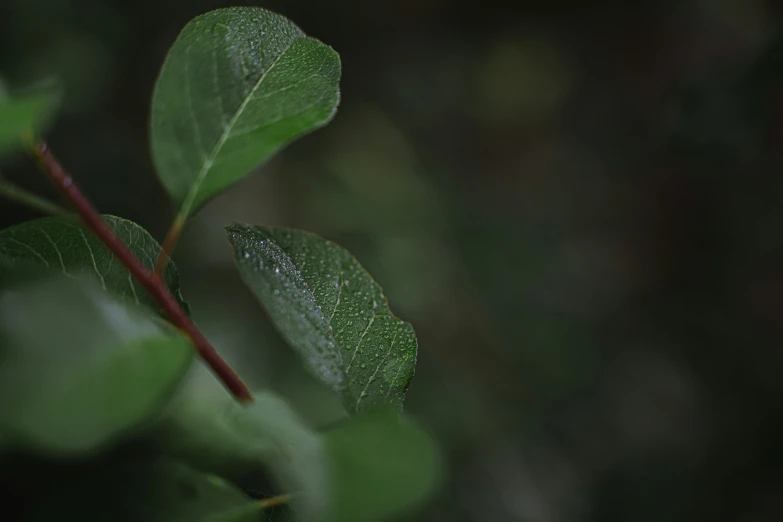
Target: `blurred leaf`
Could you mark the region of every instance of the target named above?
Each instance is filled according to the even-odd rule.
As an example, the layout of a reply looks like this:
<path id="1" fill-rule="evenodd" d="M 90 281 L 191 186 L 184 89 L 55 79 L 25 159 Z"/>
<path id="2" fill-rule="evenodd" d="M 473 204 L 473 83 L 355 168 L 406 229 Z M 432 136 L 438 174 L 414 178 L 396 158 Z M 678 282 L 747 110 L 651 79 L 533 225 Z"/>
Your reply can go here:
<path id="1" fill-rule="evenodd" d="M 425 499 L 432 491 L 438 482 L 441 468 L 440 456 L 432 439 L 420 428 L 394 414 L 370 414 L 325 433 L 324 442 L 331 466 L 331 473 L 329 478 L 331 506 L 329 520 L 336 522 L 354 522 L 382 520 L 405 512 Z"/>
<path id="2" fill-rule="evenodd" d="M 346 230 L 369 231 L 373 234 L 427 234 L 434 230 L 442 230 L 444 225 L 437 195 L 425 177 L 414 147 L 405 133 L 395 125 L 393 119 L 376 106 L 368 104 L 353 104 L 349 112 L 343 112 L 339 122 L 328 135 L 329 139 L 323 162 L 332 176 L 319 172 L 312 176 L 313 188 L 303 194 L 307 197 L 305 211 L 312 215 L 321 228 L 325 226 Z M 315 165 L 305 165 L 309 171 L 315 170 Z"/>
<path id="3" fill-rule="evenodd" d="M 757 157 L 763 144 L 761 119 L 754 114 L 753 105 L 758 103 L 754 93 L 745 91 L 740 79 L 740 74 L 731 69 L 712 71 L 708 74 L 682 81 L 669 94 L 669 101 L 663 125 L 671 144 L 678 152 L 698 156 L 721 163 L 726 161 L 749 160 Z"/>
<path id="4" fill-rule="evenodd" d="M 0 198 L 4 198 L 13 200 L 30 208 L 38 211 L 46 215 L 67 215 L 72 214 L 68 210 L 52 202 L 8 181 L 0 173 Z"/>
<path id="5" fill-rule="evenodd" d="M 349 413 L 356 414 L 378 407 L 390 406 L 397 410 L 402 409 L 405 394 L 414 373 L 417 354 L 417 340 L 412 326 L 392 314 L 381 288 L 347 251 L 327 240 L 303 231 L 236 224 L 227 228 L 242 279 L 258 298 L 285 339 L 300 355 L 309 369 L 339 394 Z"/>
<path id="6" fill-rule="evenodd" d="M 340 60 L 336 52 L 313 38 L 309 38 L 296 26 L 284 17 L 263 9 L 246 7 L 217 10 L 195 18 L 182 31 L 171 49 L 160 73 L 152 103 L 152 152 L 159 175 L 170 196 L 180 208 L 179 217 L 187 217 L 207 201 L 243 177 L 287 143 L 327 123 L 333 116 L 339 101 Z"/>
<path id="7" fill-rule="evenodd" d="M 570 56 L 562 50 L 557 41 L 541 36 L 529 36 L 524 39 L 501 37 L 482 55 L 474 76 L 478 93 L 475 97 L 473 111 L 478 120 L 487 125 L 510 124 L 528 127 L 537 125 L 552 119 L 568 99 L 573 89 L 576 72 Z"/>
<path id="8" fill-rule="evenodd" d="M 295 493 L 293 505 L 301 520 L 327 520 L 336 522 L 375 521 L 402 512 L 422 500 L 433 488 L 439 475 L 440 458 L 433 442 L 424 431 L 388 412 L 375 413 L 346 423 L 320 436 L 310 430 L 280 397 L 265 391 L 255 392 L 253 404 L 245 405 L 237 403 L 202 364 L 197 364 L 177 397 L 171 403 L 155 439 L 165 452 L 184 460 L 197 468 L 227 476 L 239 476 L 256 470 L 263 463 L 270 466 L 284 492 Z"/>
<path id="9" fill-rule="evenodd" d="M 74 277 L 88 272 L 96 276 L 105 290 L 116 297 L 149 307 L 155 311 L 160 310 L 155 302 L 106 247 L 73 216 L 43 218 L 26 222 L 0 231 L 0 257 L 4 258 L 0 266 L 0 272 L 33 271 L 51 271 Z M 148 232 L 133 222 L 121 218 L 105 215 L 104 219 L 119 237 L 144 264 L 149 269 L 153 269 L 161 248 Z M 169 261 L 164 272 L 164 279 L 169 289 L 180 304 L 189 312 L 188 306 L 181 297 L 178 272 L 173 262 Z"/>
<path id="10" fill-rule="evenodd" d="M 61 490 L 51 497 L 43 499 L 42 504 L 34 513 L 33 520 L 49 521 L 60 520 L 90 522 L 94 521 L 137 522 L 257 522 L 262 508 L 234 485 L 217 476 L 203 473 L 178 462 L 164 459 L 152 461 L 132 462 L 124 463 L 120 466 L 109 466 L 80 480 Z"/>
<path id="11" fill-rule="evenodd" d="M 22 147 L 26 138 L 33 139 L 43 130 L 48 123 L 57 104 L 58 98 L 55 92 L 51 90 L 36 92 L 32 92 L 12 97 L 5 97 L 0 92 L 0 155 L 13 149 Z"/>
<path id="12" fill-rule="evenodd" d="M 322 160 L 312 158 L 298 163 L 295 176 L 307 183 L 297 193 L 299 222 L 317 224 L 316 232 L 342 241 L 350 239 L 350 250 L 377 279 L 383 281 L 397 312 L 424 319 L 436 310 L 442 311 L 441 303 L 454 276 L 454 258 L 444 240 L 449 234 L 441 197 L 429 178 L 432 174 L 421 164 L 408 135 L 396 126 L 390 115 L 374 105 L 353 103 L 343 111 L 326 137 L 328 142 Z"/>
<path id="13" fill-rule="evenodd" d="M 23 445 L 48 453 L 67 454 L 93 451 L 120 438 L 124 432 L 150 420 L 164 405 L 190 364 L 192 352 L 188 341 L 140 311 L 115 302 L 88 280 L 76 282 L 64 278 L 6 291 L 0 295 L 0 397 L 11 398 L 0 403 L 0 425 L 9 438 Z"/>
<path id="14" fill-rule="evenodd" d="M 293 504 L 303 512 L 311 516 L 324 511 L 326 503 L 326 474 L 321 438 L 309 429 L 284 400 L 271 392 L 255 390 L 252 404 L 239 404 L 202 364 L 196 364 L 183 387 L 170 405 L 155 439 L 166 452 L 186 460 L 199 468 L 229 476 L 239 475 L 256 470 L 264 463 L 268 464 L 279 481 L 282 491 L 299 493 Z"/>

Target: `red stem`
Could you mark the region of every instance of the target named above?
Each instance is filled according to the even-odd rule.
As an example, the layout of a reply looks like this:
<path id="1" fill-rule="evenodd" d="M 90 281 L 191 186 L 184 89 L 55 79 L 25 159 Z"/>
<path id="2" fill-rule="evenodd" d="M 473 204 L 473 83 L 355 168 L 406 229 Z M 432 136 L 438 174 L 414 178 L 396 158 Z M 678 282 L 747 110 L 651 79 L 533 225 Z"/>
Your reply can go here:
<path id="1" fill-rule="evenodd" d="M 234 371 L 222 358 L 180 306 L 165 284 L 161 276 L 150 271 L 142 263 L 119 238 L 103 219 L 95 208 L 74 183 L 72 179 L 49 150 L 48 145 L 42 141 L 35 147 L 35 154 L 42 169 L 54 185 L 65 197 L 87 226 L 130 272 L 156 301 L 172 323 L 188 335 L 200 356 L 238 401 L 250 403 L 253 399 L 250 391 Z"/>

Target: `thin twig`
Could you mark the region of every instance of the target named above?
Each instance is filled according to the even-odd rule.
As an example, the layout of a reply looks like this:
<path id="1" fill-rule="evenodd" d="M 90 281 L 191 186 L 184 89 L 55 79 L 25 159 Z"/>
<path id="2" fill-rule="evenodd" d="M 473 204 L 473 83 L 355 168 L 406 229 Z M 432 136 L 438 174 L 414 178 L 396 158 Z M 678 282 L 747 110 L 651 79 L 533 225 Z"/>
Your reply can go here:
<path id="1" fill-rule="evenodd" d="M 171 256 L 178 242 L 180 236 L 185 224 L 185 218 L 178 216 L 172 224 L 162 244 L 161 250 L 156 264 L 155 271 L 156 274 L 162 274 L 164 268 L 168 260 Z"/>
<path id="2" fill-rule="evenodd" d="M 2 177 L 0 177 L 0 197 L 4 197 L 25 205 L 29 207 L 47 214 L 58 215 L 63 215 L 71 213 L 66 209 L 10 182 Z"/>
<path id="3" fill-rule="evenodd" d="M 34 151 L 40 166 L 53 184 L 65 197 L 86 225 L 131 273 L 155 300 L 174 325 L 187 334 L 200 356 L 238 401 L 250 403 L 253 399 L 250 391 L 229 365 L 225 362 L 177 302 L 160 276 L 148 270 L 142 263 L 118 237 L 103 219 L 95 208 L 83 194 L 50 151 L 46 142 L 39 142 Z"/>
<path id="4" fill-rule="evenodd" d="M 265 509 L 287 503 L 294 497 L 290 494 L 284 494 L 260 500 L 258 505 L 263 509 Z"/>

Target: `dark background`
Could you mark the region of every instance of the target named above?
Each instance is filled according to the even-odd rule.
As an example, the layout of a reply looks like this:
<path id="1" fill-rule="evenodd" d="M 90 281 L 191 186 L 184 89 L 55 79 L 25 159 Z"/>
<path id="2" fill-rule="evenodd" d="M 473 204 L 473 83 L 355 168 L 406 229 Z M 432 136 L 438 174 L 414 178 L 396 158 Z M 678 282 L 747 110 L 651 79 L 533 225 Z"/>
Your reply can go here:
<path id="1" fill-rule="evenodd" d="M 183 274 L 184 293 L 209 337 L 254 385 L 277 389 L 317 426 L 334 420 L 339 405 L 303 372 L 238 279 L 222 227 L 233 220 L 310 229 L 351 249 L 382 285 L 395 312 L 415 325 L 420 341 L 419 366 L 408 396 L 407 411 L 434 433 L 447 459 L 447 475 L 441 490 L 412 520 L 561 522 L 570 521 L 783 521 L 783 380 L 783 44 L 780 7 L 760 0 L 450 2 L 446 0 L 280 0 L 264 2 L 337 50 L 343 59 L 342 105 L 333 124 L 293 144 L 258 172 L 207 206 L 190 223 L 175 258 Z M 49 136 L 53 149 L 102 211 L 133 219 L 162 239 L 173 213 L 152 169 L 148 148 L 149 103 L 158 68 L 179 30 L 194 16 L 223 5 L 259 5 L 198 0 L 0 0 L 0 75 L 11 90 L 53 76 L 65 87 L 63 108 Z M 27 158 L 17 156 L 2 172 L 14 182 L 54 197 Z M 0 225 L 7 226 L 38 215 L 11 202 L 0 199 Z"/>

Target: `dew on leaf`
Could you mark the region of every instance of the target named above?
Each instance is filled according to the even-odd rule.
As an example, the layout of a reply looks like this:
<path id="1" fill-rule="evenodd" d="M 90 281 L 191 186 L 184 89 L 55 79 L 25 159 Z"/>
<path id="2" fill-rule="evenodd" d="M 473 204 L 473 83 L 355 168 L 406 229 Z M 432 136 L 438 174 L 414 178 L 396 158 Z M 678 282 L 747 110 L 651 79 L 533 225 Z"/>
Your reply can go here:
<path id="1" fill-rule="evenodd" d="M 224 36 L 228 34 L 228 28 L 225 24 L 219 23 L 217 23 L 212 26 L 212 34 L 216 36 Z"/>

